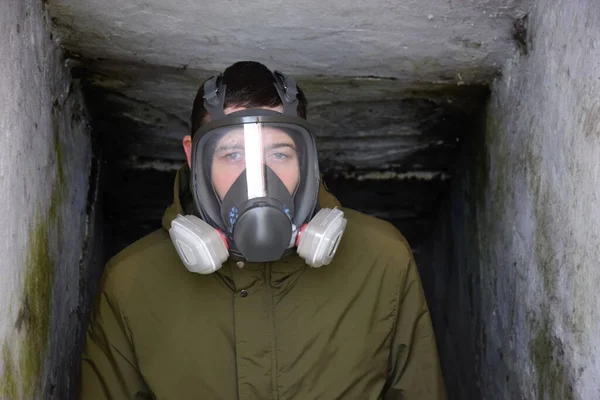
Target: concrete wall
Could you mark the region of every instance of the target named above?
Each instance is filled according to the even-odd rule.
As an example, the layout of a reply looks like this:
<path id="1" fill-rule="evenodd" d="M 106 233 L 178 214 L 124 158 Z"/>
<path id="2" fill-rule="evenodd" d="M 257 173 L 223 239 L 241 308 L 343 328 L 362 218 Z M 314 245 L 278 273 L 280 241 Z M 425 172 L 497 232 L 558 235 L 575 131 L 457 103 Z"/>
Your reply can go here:
<path id="1" fill-rule="evenodd" d="M 485 136 L 484 109 L 481 108 L 482 117 L 473 119 L 471 126 L 466 127 L 465 140 L 451 174 L 450 189 L 438 200 L 439 214 L 431 229 L 431 237 L 424 242 L 422 250 L 415 254 L 431 313 L 449 400 L 464 400 L 495 399 L 491 396 L 486 397 L 481 395 L 481 379 L 485 372 L 481 370 L 480 364 L 484 331 L 482 324 L 482 315 L 488 311 L 482 307 L 480 259 L 478 242 L 477 209 L 477 188 L 476 183 L 479 170 L 475 167 L 481 163 L 482 149 Z M 497 397 L 518 400 L 518 396 Z"/>
<path id="2" fill-rule="evenodd" d="M 489 109 L 486 144 L 489 163 L 478 216 L 482 274 L 482 306 L 490 312 L 483 317 L 487 335 L 482 359 L 484 371 L 489 371 L 482 385 L 484 394 L 501 393 L 506 386 L 497 373 L 498 357 L 507 364 L 525 398 L 574 399 L 600 399 L 600 297 L 597 290 L 600 285 L 600 112 L 600 3 L 595 0 L 540 0 L 530 18 L 530 43 L 528 52 L 506 66 L 505 77 L 496 87 Z"/>
<path id="3" fill-rule="evenodd" d="M 39 0 L 2 0 L 0 4 L 0 165 L 0 344 L 0 397 L 4 399 L 68 398 L 74 387 L 74 373 L 78 356 L 74 345 L 81 341 L 82 286 L 87 280 L 89 260 L 86 245 L 90 227 L 88 213 L 92 208 L 86 207 L 91 166 L 91 142 L 79 89 L 70 79 L 61 54 L 47 27 L 49 20 Z"/>
<path id="4" fill-rule="evenodd" d="M 485 122 L 485 135 L 476 136 L 465 148 L 461 163 L 462 177 L 457 180 L 452 195 L 451 217 L 446 213 L 440 220 L 440 227 L 453 226 L 454 246 L 441 232 L 433 243 L 434 249 L 450 249 L 447 264 L 440 255 L 430 268 L 439 268 L 438 279 L 431 284 L 430 290 L 440 346 L 454 398 L 465 398 L 466 393 L 486 399 L 600 399 L 600 271 L 599 267 L 600 253 L 600 3 L 595 0 L 538 0 L 529 18 L 527 38 L 504 68 L 503 77 L 494 84 Z"/>

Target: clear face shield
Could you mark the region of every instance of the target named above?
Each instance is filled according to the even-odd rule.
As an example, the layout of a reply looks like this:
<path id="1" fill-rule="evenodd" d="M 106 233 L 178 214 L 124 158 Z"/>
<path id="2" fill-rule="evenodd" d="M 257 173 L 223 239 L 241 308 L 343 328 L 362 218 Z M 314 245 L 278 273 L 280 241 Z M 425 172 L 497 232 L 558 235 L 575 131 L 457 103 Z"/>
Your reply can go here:
<path id="1" fill-rule="evenodd" d="M 252 261 L 267 261 L 279 259 L 287 249 L 294 246 L 298 229 L 309 220 L 315 210 L 319 179 L 315 144 L 308 128 L 296 120 L 264 111 L 262 116 L 237 116 L 233 114 L 219 123 L 211 126 L 194 140 L 193 155 L 193 167 L 194 193 L 197 204 L 201 204 L 204 218 L 223 232 L 245 259 Z"/>

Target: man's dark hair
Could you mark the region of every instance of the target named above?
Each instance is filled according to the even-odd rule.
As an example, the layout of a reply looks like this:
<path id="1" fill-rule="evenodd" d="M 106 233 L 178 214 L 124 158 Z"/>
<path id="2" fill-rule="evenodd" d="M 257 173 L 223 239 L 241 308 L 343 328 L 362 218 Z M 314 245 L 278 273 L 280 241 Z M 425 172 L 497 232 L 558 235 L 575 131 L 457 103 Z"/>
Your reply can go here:
<path id="1" fill-rule="evenodd" d="M 275 79 L 272 73 L 267 67 L 260 63 L 252 61 L 242 61 L 234 64 L 229 67 L 223 72 L 222 81 L 226 86 L 224 104 L 224 108 L 232 106 L 248 108 L 263 107 L 276 107 L 282 104 L 281 100 L 274 85 Z M 191 134 L 193 135 L 199 127 L 208 122 L 209 115 L 203 104 L 204 102 L 204 82 L 200 87 L 194 100 L 191 119 Z M 298 97 L 299 101 L 298 110 L 298 116 L 306 119 L 307 111 L 307 100 L 302 90 L 298 87 Z"/>

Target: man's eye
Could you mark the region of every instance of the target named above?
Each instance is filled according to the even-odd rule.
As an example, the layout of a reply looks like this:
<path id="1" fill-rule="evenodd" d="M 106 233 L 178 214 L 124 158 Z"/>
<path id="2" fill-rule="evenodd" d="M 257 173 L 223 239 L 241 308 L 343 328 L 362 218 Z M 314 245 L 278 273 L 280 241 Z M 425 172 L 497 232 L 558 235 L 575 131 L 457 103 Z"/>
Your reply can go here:
<path id="1" fill-rule="evenodd" d="M 240 159 L 242 158 L 242 154 L 239 152 L 233 152 L 225 155 L 225 159 L 226 158 L 231 161 L 235 161 Z"/>
<path id="2" fill-rule="evenodd" d="M 285 153 L 275 152 L 277 153 L 273 153 L 272 156 L 273 158 L 281 160 L 288 158 L 288 155 L 284 154 Z"/>

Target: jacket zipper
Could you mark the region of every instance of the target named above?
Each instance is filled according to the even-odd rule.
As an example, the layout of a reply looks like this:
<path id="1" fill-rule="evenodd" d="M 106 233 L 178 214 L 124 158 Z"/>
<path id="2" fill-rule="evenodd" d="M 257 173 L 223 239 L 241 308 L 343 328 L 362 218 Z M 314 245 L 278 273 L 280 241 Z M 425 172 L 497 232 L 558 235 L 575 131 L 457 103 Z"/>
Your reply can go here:
<path id="1" fill-rule="evenodd" d="M 277 344 L 275 331 L 274 310 L 274 303 L 273 292 L 271 284 L 271 263 L 267 263 L 265 266 L 265 277 L 267 290 L 266 292 L 268 297 L 267 318 L 269 319 L 271 334 L 271 360 L 272 372 L 271 376 L 272 392 L 272 399 L 279 400 L 278 387 L 278 381 L 277 376 L 278 372 L 277 353 Z"/>
<path id="2" fill-rule="evenodd" d="M 235 374 L 236 396 L 236 400 L 240 400 L 239 385 L 238 359 L 237 349 L 236 326 L 236 317 L 235 319 L 236 311 L 236 306 L 235 297 L 237 292 L 237 288 L 235 284 L 235 280 L 232 278 L 233 286 L 234 286 L 232 295 L 233 311 L 232 315 L 233 337 L 233 345 Z M 233 272 L 230 264 L 229 267 L 231 276 L 233 276 Z"/>

